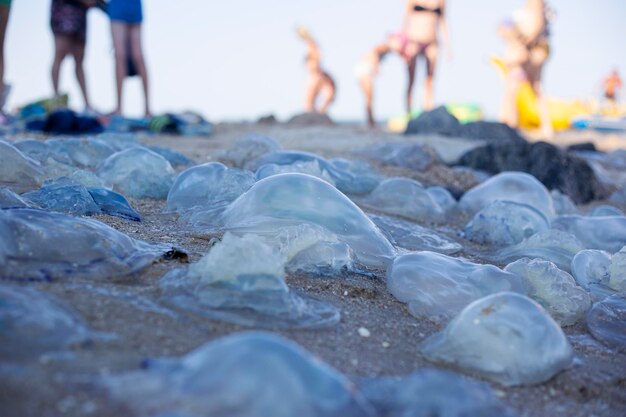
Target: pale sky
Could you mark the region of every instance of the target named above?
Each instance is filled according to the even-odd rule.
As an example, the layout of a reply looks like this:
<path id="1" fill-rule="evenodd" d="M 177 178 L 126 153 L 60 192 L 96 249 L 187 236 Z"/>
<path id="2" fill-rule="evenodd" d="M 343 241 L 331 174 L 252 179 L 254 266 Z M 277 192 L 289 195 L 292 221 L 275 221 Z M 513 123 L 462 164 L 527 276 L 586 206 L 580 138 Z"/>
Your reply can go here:
<path id="1" fill-rule="evenodd" d="M 153 112 L 197 110 L 213 121 L 232 120 L 253 120 L 270 112 L 283 119 L 302 110 L 306 75 L 304 64 L 305 47 L 293 33 L 298 23 L 307 26 L 319 43 L 323 53 L 323 65 L 336 79 L 338 86 L 337 100 L 330 112 L 335 119 L 352 120 L 363 118 L 363 99 L 354 76 L 354 68 L 361 56 L 401 25 L 404 0 L 267 0 L 263 2 L 247 0 L 144 0 L 144 45 L 151 78 Z M 553 55 L 547 66 L 546 87 L 548 95 L 564 99 L 598 97 L 601 78 L 616 65 L 626 78 L 626 0 L 554 0 L 550 3 L 559 15 L 553 25 Z M 503 87 L 497 73 L 488 62 L 488 56 L 502 52 L 503 47 L 496 34 L 496 25 L 522 4 L 522 0 L 448 0 L 448 16 L 452 39 L 453 61 L 440 57 L 435 90 L 437 103 L 478 103 L 488 115 L 496 115 Z M 50 0 L 13 0 L 6 45 L 6 79 L 14 88 L 7 107 L 11 108 L 51 94 L 50 69 L 53 51 L 53 38 L 49 26 Z M 88 84 L 94 107 L 104 113 L 113 110 L 115 97 L 112 47 L 108 20 L 99 10 L 90 11 L 86 66 Z M 394 56 L 384 62 L 377 84 L 376 113 L 381 119 L 403 112 L 403 97 L 406 81 L 406 70 Z M 74 76 L 73 63 L 69 59 L 62 69 L 61 90 L 69 91 L 73 108 L 81 109 L 83 105 Z M 127 81 L 125 111 L 138 116 L 142 109 L 139 80 Z M 423 70 L 421 66 L 416 91 L 416 108 L 421 104 Z"/>

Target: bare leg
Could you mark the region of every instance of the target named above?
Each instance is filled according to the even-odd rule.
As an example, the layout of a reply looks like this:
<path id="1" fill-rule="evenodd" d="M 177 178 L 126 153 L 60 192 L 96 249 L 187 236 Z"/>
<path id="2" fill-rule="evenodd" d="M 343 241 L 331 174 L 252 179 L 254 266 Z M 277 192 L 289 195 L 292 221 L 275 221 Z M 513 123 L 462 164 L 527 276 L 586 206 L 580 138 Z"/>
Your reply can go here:
<path id="1" fill-rule="evenodd" d="M 369 127 L 375 127 L 376 125 L 375 120 L 373 114 L 373 76 L 364 76 L 358 80 L 365 96 L 366 102 L 366 108 L 367 122 Z"/>
<path id="2" fill-rule="evenodd" d="M 330 105 L 334 102 L 336 94 L 336 86 L 332 78 L 327 74 L 325 74 L 323 80 L 322 88 L 324 91 L 325 98 L 321 108 L 319 113 L 326 114 Z"/>
<path id="3" fill-rule="evenodd" d="M 316 110 L 315 104 L 316 100 L 321 88 L 322 80 L 321 74 L 311 72 L 309 76 L 309 80 L 307 86 L 305 102 L 305 110 L 308 112 L 315 112 Z"/>
<path id="4" fill-rule="evenodd" d="M 412 108 L 412 98 L 413 88 L 416 76 L 416 69 L 417 55 L 409 61 L 407 65 L 408 73 L 408 83 L 406 97 L 406 104 L 407 114 L 410 115 Z"/>
<path id="5" fill-rule="evenodd" d="M 127 75 L 127 52 L 128 35 L 129 29 L 127 24 L 113 21 L 111 25 L 113 42 L 115 54 L 116 80 L 117 102 L 117 106 L 115 112 L 117 114 L 122 114 L 122 89 L 124 80 Z"/>
<path id="6" fill-rule="evenodd" d="M 554 132 L 547 103 L 541 85 L 538 81 L 533 88 L 535 92 L 537 99 L 541 124 L 541 132 L 545 140 L 554 137 Z"/>
<path id="7" fill-rule="evenodd" d="M 5 36 L 8 23 L 10 8 L 5 6 L 0 6 L 0 99 L 4 93 L 4 48 Z M 0 107 L 0 113 L 2 110 Z"/>
<path id="8" fill-rule="evenodd" d="M 141 40 L 141 24 L 130 25 L 129 32 L 130 30 L 130 43 L 132 60 L 142 81 L 143 86 L 145 109 L 145 117 L 151 117 L 149 95 L 149 82 L 147 68 L 144 57 Z"/>
<path id="9" fill-rule="evenodd" d="M 427 66 L 427 74 L 425 83 L 424 102 L 424 110 L 429 111 L 433 109 L 434 105 L 434 100 L 433 87 L 434 75 L 437 61 L 438 51 L 438 44 L 434 43 L 429 45 L 424 52 L 426 60 Z"/>
<path id="10" fill-rule="evenodd" d="M 501 106 L 500 117 L 500 121 L 513 128 L 517 128 L 519 123 L 518 111 L 516 102 L 519 89 L 522 81 L 520 78 L 519 74 L 514 74 L 508 73 L 505 79 L 505 91 Z"/>
<path id="11" fill-rule="evenodd" d="M 55 38 L 55 53 L 51 73 L 53 87 L 55 96 L 59 96 L 59 88 L 60 68 L 62 63 L 65 58 L 72 50 L 72 40 L 70 37 L 57 35 Z"/>
<path id="12" fill-rule="evenodd" d="M 74 44 L 72 49 L 75 62 L 75 74 L 81 90 L 83 97 L 86 110 L 87 109 L 91 109 L 91 107 L 88 95 L 88 91 L 86 85 L 86 80 L 83 63 L 84 59 L 85 51 L 85 41 L 75 40 Z"/>

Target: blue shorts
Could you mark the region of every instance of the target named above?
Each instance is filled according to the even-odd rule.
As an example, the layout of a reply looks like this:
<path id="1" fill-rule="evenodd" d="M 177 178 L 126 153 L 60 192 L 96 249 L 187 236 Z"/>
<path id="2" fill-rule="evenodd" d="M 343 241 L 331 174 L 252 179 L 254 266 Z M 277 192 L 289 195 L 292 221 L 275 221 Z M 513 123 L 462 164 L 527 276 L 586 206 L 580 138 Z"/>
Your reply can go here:
<path id="1" fill-rule="evenodd" d="M 111 20 L 131 24 L 137 24 L 142 22 L 143 18 L 141 0 L 110 0 L 107 7 L 107 11 Z"/>

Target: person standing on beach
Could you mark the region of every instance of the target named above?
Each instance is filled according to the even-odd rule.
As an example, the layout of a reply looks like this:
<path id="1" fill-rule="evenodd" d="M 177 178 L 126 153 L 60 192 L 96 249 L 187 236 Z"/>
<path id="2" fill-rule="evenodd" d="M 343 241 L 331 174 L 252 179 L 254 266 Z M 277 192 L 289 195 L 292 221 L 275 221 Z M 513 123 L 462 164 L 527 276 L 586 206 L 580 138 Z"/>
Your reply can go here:
<path id="1" fill-rule="evenodd" d="M 443 48 L 447 51 L 449 59 L 452 55 L 450 47 L 448 29 L 446 18 L 446 0 L 407 0 L 406 5 L 403 30 L 408 39 L 407 51 L 408 61 L 408 84 L 406 98 L 407 113 L 410 114 L 412 109 L 412 95 L 416 74 L 417 61 L 418 57 L 422 57 L 426 60 L 427 71 L 424 96 L 424 110 L 432 110 L 434 105 L 433 84 L 436 65 L 439 50 L 438 31 L 442 32 Z"/>
<path id="2" fill-rule="evenodd" d="M 4 60 L 4 47 L 6 31 L 8 24 L 9 16 L 10 12 L 11 0 L 0 0 L 0 105 L 0 124 L 5 124 L 7 119 L 3 109 L 8 91 L 8 86 L 5 85 L 4 80 L 4 71 L 5 67 Z"/>
<path id="3" fill-rule="evenodd" d="M 528 51 L 528 58 L 524 66 L 527 77 L 537 98 L 541 122 L 541 131 L 545 138 L 549 138 L 553 136 L 553 130 L 542 84 L 542 77 L 543 69 L 550 55 L 550 37 L 549 16 L 551 13 L 544 0 L 527 0 L 524 6 L 513 13 L 513 20 L 522 40 Z"/>
<path id="4" fill-rule="evenodd" d="M 299 37 L 303 39 L 307 45 L 306 64 L 309 74 L 309 79 L 307 85 L 305 104 L 305 108 L 307 112 L 317 112 L 322 114 L 326 114 L 330 106 L 334 101 L 336 94 L 336 85 L 333 79 L 329 73 L 322 69 L 321 64 L 321 55 L 317 44 L 309 33 L 304 27 L 300 27 L 297 31 Z M 325 96 L 324 100 L 321 107 L 316 106 L 317 97 L 321 94 Z"/>
<path id="5" fill-rule="evenodd" d="M 603 83 L 604 97 L 606 100 L 608 105 L 608 109 L 610 112 L 614 112 L 616 108 L 617 104 L 617 99 L 618 93 L 622 88 L 623 85 L 617 69 L 616 68 L 604 79 Z"/>
<path id="6" fill-rule="evenodd" d="M 505 86 L 505 90 L 500 111 L 500 121 L 506 124 L 512 128 L 517 128 L 519 121 L 517 102 L 517 97 L 523 83 L 528 80 L 524 67 L 529 57 L 528 50 L 522 40 L 520 35 L 513 22 L 509 21 L 503 21 L 498 28 L 498 33 L 505 43 L 506 47 L 503 61 L 506 66 L 506 71 L 504 76 Z"/>
<path id="7" fill-rule="evenodd" d="M 72 55 L 75 62 L 75 74 L 83 96 L 86 111 L 90 111 L 91 107 L 88 94 L 85 74 L 83 64 L 85 53 L 87 26 L 87 12 L 89 8 L 95 6 L 96 0 L 52 0 L 51 7 L 51 28 L 54 35 L 55 49 L 55 53 L 51 71 L 51 76 L 55 97 L 59 97 L 59 81 L 61 64 L 68 55 Z"/>
<path id="8" fill-rule="evenodd" d="M 133 65 L 142 81 L 144 94 L 145 118 L 151 117 L 149 101 L 149 89 L 148 74 L 145 62 L 141 39 L 141 31 L 143 16 L 141 0 L 110 0 L 107 7 L 107 11 L 111 21 L 111 28 L 115 54 L 117 105 L 115 112 L 118 116 L 122 114 L 123 83 L 129 72 L 128 57 L 130 56 Z"/>
<path id="9" fill-rule="evenodd" d="M 373 111 L 374 83 L 375 78 L 378 73 L 381 62 L 390 52 L 396 52 L 406 61 L 407 58 L 405 54 L 407 43 L 407 39 L 404 33 L 398 33 L 389 36 L 386 41 L 376 46 L 360 60 L 355 69 L 355 74 L 366 99 L 366 114 L 369 127 L 375 127 L 376 123 L 374 118 Z"/>

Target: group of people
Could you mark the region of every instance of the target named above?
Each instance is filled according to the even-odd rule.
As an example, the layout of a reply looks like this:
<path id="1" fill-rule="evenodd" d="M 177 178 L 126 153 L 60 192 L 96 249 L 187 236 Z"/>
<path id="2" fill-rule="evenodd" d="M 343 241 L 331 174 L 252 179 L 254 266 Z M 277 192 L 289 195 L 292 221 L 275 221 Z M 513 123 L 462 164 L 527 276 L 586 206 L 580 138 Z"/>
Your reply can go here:
<path id="1" fill-rule="evenodd" d="M 446 16 L 446 0 L 407 0 L 405 8 L 402 30 L 392 34 L 366 54 L 358 64 L 355 73 L 365 97 L 367 121 L 370 126 L 376 126 L 373 112 L 374 82 L 382 60 L 391 53 L 397 54 L 406 65 L 408 78 L 406 94 L 406 114 L 411 114 L 414 88 L 418 60 L 423 60 L 426 67 L 426 77 L 424 83 L 424 110 L 432 110 L 434 103 L 433 84 L 440 46 L 439 38 L 441 38 L 441 45 L 447 52 L 448 58 L 452 58 Z M 528 81 L 534 90 L 539 104 L 544 134 L 551 135 L 551 126 L 542 88 L 542 70 L 550 54 L 549 37 L 549 10 L 544 0 L 526 0 L 524 6 L 515 12 L 512 18 L 504 22 L 498 30 L 506 44 L 505 61 L 507 68 L 505 83 L 505 93 L 501 109 L 501 121 L 517 128 L 517 116 L 516 99 L 519 88 L 523 81 Z M 310 111 L 324 112 L 328 109 L 335 91 L 335 84 L 330 75 L 321 68 L 318 47 L 312 40 L 308 32 L 300 30 L 300 36 L 307 40 L 310 52 L 307 56 L 307 64 L 310 57 L 314 57 L 314 64 L 308 64 L 310 82 L 307 87 L 306 109 Z M 327 95 L 322 107 L 315 107 L 315 97 L 325 89 L 334 93 Z"/>
<path id="2" fill-rule="evenodd" d="M 51 0 L 50 23 L 54 37 L 55 51 L 51 72 L 51 76 L 55 97 L 60 95 L 60 75 L 61 65 L 66 58 L 73 57 L 75 64 L 75 74 L 84 100 L 86 112 L 92 110 L 83 63 L 87 38 L 87 14 L 90 9 L 98 8 L 106 12 L 111 21 L 111 28 L 115 57 L 117 104 L 113 114 L 122 114 L 123 82 L 129 76 L 137 75 L 142 79 L 146 117 L 150 116 L 148 72 L 145 63 L 141 40 L 141 29 L 143 16 L 141 0 Z M 0 0 L 0 89 L 6 88 L 3 83 L 4 57 L 4 37 L 10 12 L 11 0 Z M 0 90 L 0 97 L 7 92 Z"/>

